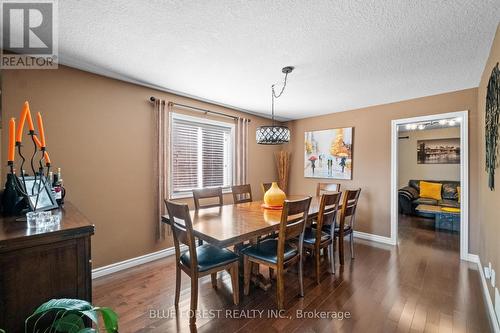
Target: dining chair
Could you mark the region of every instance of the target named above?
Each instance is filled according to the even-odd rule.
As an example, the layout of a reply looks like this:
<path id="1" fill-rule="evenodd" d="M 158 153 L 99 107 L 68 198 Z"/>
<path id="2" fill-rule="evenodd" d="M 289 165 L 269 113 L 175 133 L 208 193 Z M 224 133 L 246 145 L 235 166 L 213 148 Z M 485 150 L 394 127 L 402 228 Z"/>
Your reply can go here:
<path id="1" fill-rule="evenodd" d="M 197 210 L 204 208 L 207 208 L 221 206 L 223 205 L 223 196 L 221 187 L 216 187 L 214 188 L 192 189 L 195 208 Z M 201 199 L 217 199 L 217 203 L 212 203 L 201 205 Z"/>
<path id="2" fill-rule="evenodd" d="M 317 185 L 316 196 L 318 196 L 318 197 L 325 193 L 330 192 L 340 192 L 340 187 L 342 186 L 338 183 L 318 183 Z"/>
<path id="3" fill-rule="evenodd" d="M 315 261 L 315 272 L 317 285 L 320 283 L 320 250 L 325 251 L 328 247 L 328 255 L 330 260 L 331 274 L 335 274 L 335 253 L 333 243 L 334 235 L 324 232 L 322 229 L 324 225 L 334 225 L 339 208 L 341 193 L 337 192 L 333 193 L 328 193 L 321 195 L 319 211 L 316 222 L 315 228 L 306 228 L 304 235 L 304 248 L 313 254 Z"/>
<path id="4" fill-rule="evenodd" d="M 194 189 L 192 190 L 193 194 L 193 198 L 195 207 L 195 210 L 204 209 L 202 208 L 221 207 L 223 204 L 223 196 L 221 187 L 217 187 L 213 188 L 208 188 Z M 201 200 L 211 200 L 210 203 L 202 205 Z M 198 239 L 198 245 L 202 245 L 203 241 L 200 239 Z M 215 204 L 214 201 L 218 201 Z"/>
<path id="5" fill-rule="evenodd" d="M 238 185 L 232 186 L 232 190 L 233 200 L 234 204 L 246 203 L 247 202 L 252 202 L 252 193 L 250 184 L 245 184 L 243 185 Z"/>
<path id="6" fill-rule="evenodd" d="M 308 213 L 312 197 L 307 198 L 296 200 L 285 200 L 281 215 L 278 236 L 277 238 L 268 238 L 254 245 L 247 247 L 242 250 L 244 265 L 244 294 L 249 295 L 250 277 L 253 264 L 261 264 L 273 269 L 277 274 L 277 303 L 280 310 L 284 308 L 284 269 L 298 262 L 299 266 L 299 274 L 300 296 L 304 297 L 303 278 L 303 264 L 302 260 L 303 250 L 303 240 L 305 227 L 308 217 Z M 297 246 L 292 246 L 291 240 L 298 236 L 299 238 Z"/>
<path id="7" fill-rule="evenodd" d="M 239 305 L 239 288 L 238 273 L 239 257 L 234 253 L 226 249 L 222 249 L 209 244 L 205 244 L 200 246 L 196 246 L 188 205 L 165 200 L 165 202 L 173 234 L 176 262 L 176 278 L 175 301 L 175 307 L 178 308 L 180 294 L 181 278 L 181 270 L 185 272 L 191 279 L 191 303 L 190 305 L 191 313 L 196 313 L 198 298 L 198 279 L 207 275 L 211 275 L 212 285 L 215 289 L 217 287 L 216 280 L 217 272 L 226 270 L 230 273 L 233 292 L 233 301 L 235 305 Z M 188 250 L 182 253 L 180 248 L 181 244 L 187 245 Z M 195 315 L 190 318 L 190 324 L 195 325 L 196 317 Z"/>
<path id="8" fill-rule="evenodd" d="M 272 186 L 272 182 L 268 182 L 270 183 L 261 183 L 261 187 L 264 195 L 267 191 Z"/>
<path id="9" fill-rule="evenodd" d="M 342 266 L 344 263 L 344 252 L 343 243 L 344 237 L 349 236 L 350 238 L 350 249 L 351 259 L 354 259 L 354 249 L 353 234 L 358 200 L 361 192 L 361 188 L 354 190 L 345 190 L 342 195 L 342 203 L 340 211 L 339 223 L 335 225 L 334 231 L 330 230 L 332 225 L 324 225 L 323 230 L 331 235 L 334 234 L 333 243 L 333 248 L 335 251 L 336 245 L 336 240 L 339 239 L 339 261 Z"/>

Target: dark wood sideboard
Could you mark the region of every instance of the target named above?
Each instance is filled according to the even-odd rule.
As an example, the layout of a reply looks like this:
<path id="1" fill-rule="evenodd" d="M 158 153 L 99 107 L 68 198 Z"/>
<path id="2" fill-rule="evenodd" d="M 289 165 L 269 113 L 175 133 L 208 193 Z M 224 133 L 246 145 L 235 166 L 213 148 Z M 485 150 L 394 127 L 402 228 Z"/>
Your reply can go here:
<path id="1" fill-rule="evenodd" d="M 24 332 L 24 320 L 41 304 L 53 298 L 76 298 L 91 301 L 91 237 L 94 233 L 94 226 L 78 210 L 75 206 L 68 202 L 63 207 L 53 211 L 53 214 L 61 214 L 61 221 L 59 226 L 54 228 L 50 231 L 38 231 L 34 229 L 27 228 L 26 222 L 18 222 L 12 217 L 0 217 L 0 327 L 8 333 Z"/>

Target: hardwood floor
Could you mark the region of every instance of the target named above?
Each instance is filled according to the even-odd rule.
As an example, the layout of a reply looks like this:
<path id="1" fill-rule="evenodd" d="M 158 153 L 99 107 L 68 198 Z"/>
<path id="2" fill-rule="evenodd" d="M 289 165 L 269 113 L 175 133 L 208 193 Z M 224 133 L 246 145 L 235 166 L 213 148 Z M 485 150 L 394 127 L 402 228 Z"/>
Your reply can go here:
<path id="1" fill-rule="evenodd" d="M 200 279 L 198 308 L 203 316 L 197 318 L 197 332 L 204 332 L 411 332 L 490 332 L 489 320 L 482 294 L 480 278 L 475 264 L 459 262 L 459 234 L 435 231 L 428 220 L 402 217 L 400 221 L 400 245 L 396 247 L 356 240 L 354 261 L 347 258 L 344 267 L 336 267 L 336 275 L 331 275 L 326 271 L 328 263 L 323 260 L 321 282 L 318 286 L 315 281 L 312 260 L 308 258 L 305 268 L 305 297 L 300 299 L 297 273 L 291 272 L 286 275 L 285 286 L 286 291 L 285 306 L 286 310 L 281 318 L 271 318 L 276 307 L 276 290 L 274 285 L 268 292 L 251 287 L 250 296 L 242 297 L 239 307 L 232 304 L 230 276 L 226 273 L 219 275 L 217 290 L 212 289 L 210 277 Z M 190 295 L 189 278 L 183 273 L 180 304 L 180 316 L 175 317 L 174 304 L 175 273 L 173 263 L 174 256 L 95 280 L 93 301 L 95 305 L 112 307 L 119 315 L 120 332 L 189 332 L 188 317 Z M 338 319 L 298 318 L 301 310 L 309 316 L 324 314 L 331 316 L 349 312 L 350 318 Z M 347 240 L 345 255 L 349 257 Z M 244 315 L 251 318 L 240 318 Z"/>

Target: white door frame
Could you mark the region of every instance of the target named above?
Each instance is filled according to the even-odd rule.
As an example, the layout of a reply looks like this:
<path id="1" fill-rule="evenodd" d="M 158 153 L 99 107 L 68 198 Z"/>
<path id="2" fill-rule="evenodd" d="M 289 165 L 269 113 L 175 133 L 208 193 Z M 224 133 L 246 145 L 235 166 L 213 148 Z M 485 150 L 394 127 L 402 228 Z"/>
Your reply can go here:
<path id="1" fill-rule="evenodd" d="M 398 129 L 398 125 L 402 125 L 410 123 L 430 121 L 436 121 L 445 118 L 460 118 L 460 139 L 461 155 L 460 170 L 461 192 L 460 203 L 461 201 L 460 252 L 460 259 L 463 260 L 473 261 L 473 255 L 469 255 L 469 174 L 469 150 L 468 127 L 468 110 L 464 111 L 446 113 L 424 116 L 392 120 L 391 133 L 391 242 L 397 245 L 398 227 Z"/>

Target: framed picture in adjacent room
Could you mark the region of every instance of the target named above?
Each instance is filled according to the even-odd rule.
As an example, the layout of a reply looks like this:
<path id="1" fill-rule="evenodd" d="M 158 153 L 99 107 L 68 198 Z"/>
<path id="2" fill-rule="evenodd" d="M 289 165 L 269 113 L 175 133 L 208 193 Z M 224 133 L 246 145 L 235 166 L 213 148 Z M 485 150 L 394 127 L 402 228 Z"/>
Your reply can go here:
<path id="1" fill-rule="evenodd" d="M 417 164 L 460 164 L 460 138 L 445 138 L 443 139 L 437 139 L 417 140 Z"/>
<path id="2" fill-rule="evenodd" d="M 352 179 L 353 157 L 352 153 L 353 149 L 353 127 L 348 127 L 344 128 L 340 128 L 324 130 L 305 132 L 304 173 L 304 177 L 338 179 L 344 179 L 348 180 Z"/>

